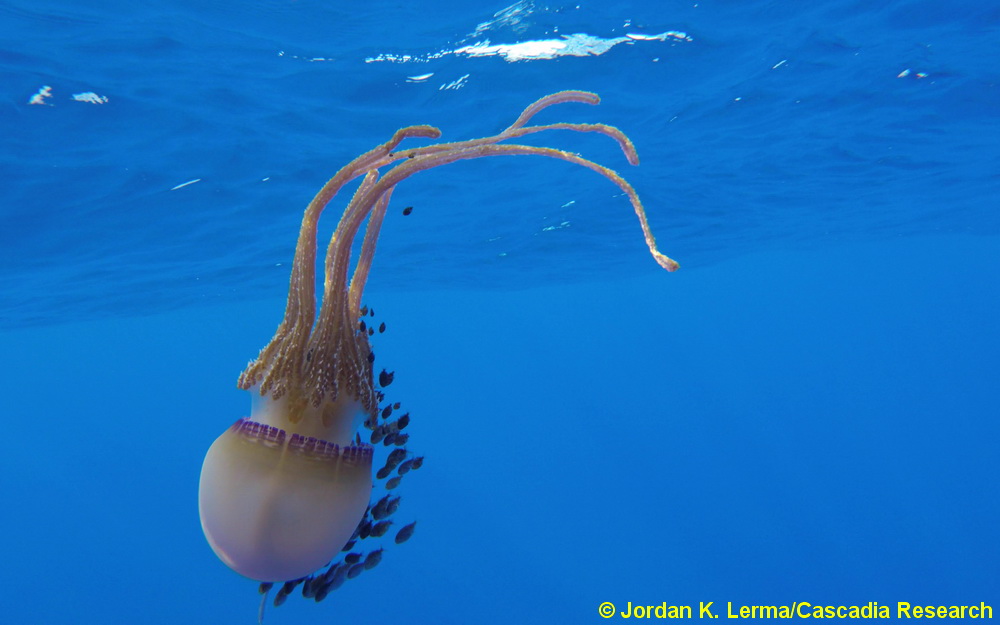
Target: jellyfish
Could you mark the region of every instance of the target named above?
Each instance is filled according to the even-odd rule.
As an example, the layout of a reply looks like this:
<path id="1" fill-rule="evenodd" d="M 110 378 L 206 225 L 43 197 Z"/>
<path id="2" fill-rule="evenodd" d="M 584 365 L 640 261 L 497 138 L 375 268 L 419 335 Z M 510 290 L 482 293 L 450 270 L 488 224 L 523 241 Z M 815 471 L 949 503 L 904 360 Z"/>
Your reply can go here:
<path id="1" fill-rule="evenodd" d="M 658 251 L 639 196 L 617 172 L 568 151 L 509 142 L 527 135 L 555 130 L 602 134 L 616 141 L 630 165 L 639 162 L 631 140 L 617 128 L 603 124 L 567 123 L 528 125 L 535 115 L 550 106 L 567 103 L 599 104 L 596 93 L 564 91 L 541 98 L 526 108 L 512 124 L 496 135 L 470 140 L 405 148 L 400 145 L 410 139 L 438 139 L 440 130 L 423 124 L 400 129 L 385 143 L 349 162 L 320 189 L 305 211 L 298 236 L 284 316 L 272 339 L 238 377 L 238 387 L 252 393 L 250 416 L 237 420 L 211 444 L 204 460 L 199 485 L 199 512 L 204 535 L 217 556 L 234 571 L 261 583 L 262 594 L 272 583 L 285 582 L 274 602 L 278 605 L 302 581 L 305 595 L 323 597 L 346 577 L 352 578 L 382 556 L 382 549 L 353 564 L 333 561 L 356 541 L 385 534 L 391 524 L 382 505 L 372 519 L 374 448 L 359 437 L 361 426 L 371 430 L 374 444 L 386 430 L 379 423 L 381 390 L 391 382 L 391 374 L 373 375 L 374 354 L 363 317 L 375 314 L 361 303 L 381 227 L 395 186 L 416 173 L 462 160 L 505 155 L 545 156 L 580 165 L 607 178 L 626 194 L 638 218 L 649 252 L 661 267 L 674 272 L 679 264 Z M 321 300 L 316 311 L 317 227 L 323 209 L 346 184 L 362 179 L 346 207 L 326 249 Z M 352 246 L 364 224 L 366 230 L 351 274 Z M 385 478 L 410 452 L 393 451 Z M 395 543 L 404 542 L 414 530 L 412 523 L 396 534 Z M 399 484 L 403 471 L 387 481 L 387 491 Z M 404 465 L 410 470 L 420 467 L 421 457 Z"/>

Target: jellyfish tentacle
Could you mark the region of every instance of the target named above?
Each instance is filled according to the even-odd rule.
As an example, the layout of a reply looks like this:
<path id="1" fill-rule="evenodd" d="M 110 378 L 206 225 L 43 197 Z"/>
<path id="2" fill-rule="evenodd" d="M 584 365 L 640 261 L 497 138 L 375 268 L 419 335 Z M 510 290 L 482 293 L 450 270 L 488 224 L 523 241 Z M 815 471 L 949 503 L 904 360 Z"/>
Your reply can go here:
<path id="1" fill-rule="evenodd" d="M 628 197 L 639 220 L 646 244 L 655 261 L 663 268 L 672 272 L 679 268 L 678 263 L 659 251 L 648 223 L 644 207 L 633 187 L 616 171 L 584 158 L 576 154 L 552 148 L 511 144 L 495 144 L 478 146 L 467 151 L 459 151 L 454 154 L 434 158 L 437 161 L 422 168 L 427 169 L 459 160 L 495 155 L 537 155 L 560 159 L 586 167 L 615 183 Z M 395 185 L 404 178 L 421 170 L 417 169 L 408 173 L 402 172 L 399 181 L 393 181 L 390 176 L 406 165 L 404 164 L 394 169 L 383 178 L 382 183 Z M 378 192 L 378 184 L 372 189 L 372 193 Z"/>
<path id="2" fill-rule="evenodd" d="M 347 306 L 338 311 L 346 328 L 355 323 L 360 306 L 360 302 L 370 268 L 382 222 L 393 190 L 389 189 L 378 199 L 370 217 L 354 274 L 348 288 Z M 350 389 L 362 402 L 369 411 L 369 416 L 373 416 L 377 410 L 378 402 L 374 389 L 372 368 L 367 357 L 371 349 L 366 335 L 362 333 L 344 333 L 343 340 L 353 352 L 350 361 L 354 363 L 368 363 L 357 368 L 355 374 L 347 379 L 352 385 Z M 354 380 L 365 380 L 358 388 L 353 388 Z"/>
<path id="3" fill-rule="evenodd" d="M 505 132 L 519 128 L 523 126 L 535 115 L 542 110 L 551 106 L 562 103 L 571 102 L 591 104 L 596 105 L 600 103 L 600 97 L 595 93 L 583 91 L 566 90 L 543 97 L 526 107 L 516 121 L 507 128 Z"/>
<path id="4" fill-rule="evenodd" d="M 406 150 L 405 155 L 396 153 L 391 162 L 412 158 L 480 145 L 496 143 L 548 130 L 569 130 L 579 132 L 596 132 L 609 137 L 617 142 L 631 165 L 639 165 L 639 159 L 633 143 L 619 128 L 605 124 L 583 123 L 554 123 L 552 124 L 509 128 L 499 134 L 475 139 L 426 146 Z"/>
<path id="5" fill-rule="evenodd" d="M 446 151 L 456 148 L 496 142 L 551 128 L 570 128 L 577 125 L 581 131 L 598 131 L 613 137 L 623 146 L 623 151 L 629 152 L 624 146 L 631 146 L 631 141 L 620 131 L 616 128 L 602 124 L 556 124 L 527 127 L 526 123 L 541 110 L 557 104 L 571 102 L 595 105 L 600 104 L 600 96 L 591 92 L 567 90 L 546 96 L 526 107 L 516 121 L 500 133 L 491 136 L 468 140 L 444 143 L 410 149 L 395 155 L 392 161 Z M 634 154 L 634 147 L 630 150 Z M 610 133 L 603 130 L 610 130 Z"/>
<path id="6" fill-rule="evenodd" d="M 548 130 L 569 130 L 582 133 L 595 132 L 610 137 L 618 143 L 629 164 L 635 166 L 639 164 L 638 154 L 631 140 L 618 128 L 604 124 L 582 123 L 556 123 L 540 126 L 529 126 L 520 128 L 508 133 L 503 133 L 503 140 L 519 138 L 526 135 Z"/>
<path id="7" fill-rule="evenodd" d="M 353 311 L 360 308 L 360 301 L 371 265 L 382 223 L 384 219 L 393 188 L 389 188 L 378 200 L 369 217 L 364 238 L 356 267 L 349 285 L 348 310 Z"/>

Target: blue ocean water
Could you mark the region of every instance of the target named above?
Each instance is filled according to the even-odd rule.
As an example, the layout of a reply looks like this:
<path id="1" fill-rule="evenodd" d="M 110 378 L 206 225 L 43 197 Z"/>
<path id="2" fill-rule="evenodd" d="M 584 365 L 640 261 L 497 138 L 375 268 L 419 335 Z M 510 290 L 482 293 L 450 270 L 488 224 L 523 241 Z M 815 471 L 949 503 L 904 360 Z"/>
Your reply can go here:
<path id="1" fill-rule="evenodd" d="M 0 3 L 0 371 L 6 387 L 0 407 L 10 438 L 0 459 L 0 581 L 9 592 L 1 623 L 253 623 L 257 617 L 256 585 L 225 568 L 204 541 L 197 514 L 197 479 L 207 446 L 250 406 L 235 377 L 270 337 L 283 311 L 294 241 L 305 204 L 336 169 L 408 124 L 433 124 L 451 141 L 498 133 L 532 100 L 565 88 L 598 92 L 600 107 L 568 104 L 542 112 L 537 122 L 606 122 L 629 134 L 643 160 L 632 168 L 607 138 L 560 133 L 531 140 L 578 152 L 622 172 L 643 198 L 661 249 L 683 265 L 670 275 L 651 261 L 629 204 L 612 184 L 586 170 L 547 159 L 482 159 L 427 172 L 401 184 L 393 198 L 365 298 L 389 327 L 377 340 L 378 363 L 396 371 L 392 395 L 413 413 L 411 448 L 426 457 L 425 466 L 402 484 L 401 520 L 419 521 L 413 540 L 387 549 L 384 561 L 319 604 L 296 597 L 266 614 L 266 623 L 597 623 L 601 605 L 713 604 L 715 615 L 743 605 L 883 605 L 1000 605 L 999 383 L 1000 235 L 1000 9 L 992 2 L 685 2 L 545 3 L 532 0 L 338 3 L 309 1 L 92 3 L 15 0 Z M 342 200 L 338 197 L 322 226 L 328 237 Z"/>

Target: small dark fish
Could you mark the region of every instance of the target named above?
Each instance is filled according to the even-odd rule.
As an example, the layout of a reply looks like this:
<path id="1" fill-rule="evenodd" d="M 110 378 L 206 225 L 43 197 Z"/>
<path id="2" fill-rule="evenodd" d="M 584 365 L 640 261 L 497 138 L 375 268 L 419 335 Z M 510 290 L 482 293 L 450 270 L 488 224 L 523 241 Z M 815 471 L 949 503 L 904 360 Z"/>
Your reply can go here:
<path id="1" fill-rule="evenodd" d="M 286 581 L 283 585 L 281 590 L 288 594 L 294 591 L 298 584 L 305 580 L 302 578 L 298 578 L 300 579 Z"/>
<path id="2" fill-rule="evenodd" d="M 394 522 L 390 520 L 384 520 L 379 522 L 373 527 L 371 531 L 371 535 L 375 537 L 379 537 L 383 536 L 387 532 L 389 528 Z"/>
<path id="3" fill-rule="evenodd" d="M 364 316 L 367 315 L 368 311 L 368 307 L 366 306 L 365 306 L 360 309 L 360 316 Z"/>
<path id="4" fill-rule="evenodd" d="M 389 431 L 385 436 L 382 443 L 386 446 L 392 445 L 395 441 L 397 433 Z"/>
<path id="5" fill-rule="evenodd" d="M 342 551 L 346 552 L 353 548 L 357 541 L 352 539 L 347 542 L 342 549 Z"/>
<path id="6" fill-rule="evenodd" d="M 422 465 L 425 458 L 421 456 L 413 459 L 413 462 L 411 466 L 411 470 L 415 470 L 419 469 Z"/>
<path id="7" fill-rule="evenodd" d="M 328 570 L 325 576 L 325 587 L 331 592 L 339 588 L 347 578 L 347 574 L 350 567 L 342 564 Z"/>
<path id="8" fill-rule="evenodd" d="M 405 216 L 410 215 L 412 212 L 413 208 L 412 206 L 408 206 L 403 209 L 402 214 Z"/>
<path id="9" fill-rule="evenodd" d="M 397 430 L 402 430 L 408 425 L 410 421 L 410 417 L 409 413 L 405 413 L 404 415 L 400 416 L 397 420 L 396 424 Z"/>
<path id="10" fill-rule="evenodd" d="M 364 563 L 359 563 L 350 567 L 347 573 L 347 579 L 353 579 L 360 575 L 365 569 Z"/>
<path id="11" fill-rule="evenodd" d="M 369 570 L 375 567 L 381 561 L 383 549 L 380 548 L 376 550 L 368 553 L 364 561 L 364 566 L 365 570 Z"/>
<path id="12" fill-rule="evenodd" d="M 393 408 L 390 404 L 383 409 L 381 413 L 381 418 L 386 419 L 392 414 Z"/>
<path id="13" fill-rule="evenodd" d="M 359 329 L 361 332 L 365 332 L 367 328 L 365 321 L 362 319 L 359 323 Z"/>
<path id="14" fill-rule="evenodd" d="M 342 563 L 337 562 L 330 565 L 323 575 L 321 580 L 324 584 L 328 583 L 332 579 L 336 572 L 338 568 L 342 566 Z"/>
<path id="15" fill-rule="evenodd" d="M 372 509 L 372 518 L 379 521 L 388 516 L 388 506 L 390 499 L 390 495 L 385 495 L 378 501 Z"/>
<path id="16" fill-rule="evenodd" d="M 405 433 L 397 433 L 394 438 L 393 443 L 397 446 L 401 446 L 405 445 L 409 438 L 409 434 Z"/>
<path id="17" fill-rule="evenodd" d="M 385 435 L 385 432 L 382 426 L 378 426 L 374 428 L 374 429 L 370 437 L 371 444 L 377 444 L 382 441 Z"/>
<path id="18" fill-rule="evenodd" d="M 405 459 L 406 455 L 406 451 L 402 449 L 394 449 L 389 455 L 387 459 L 386 466 L 393 469 L 397 466 Z"/>
<path id="19" fill-rule="evenodd" d="M 382 388 L 386 387 L 392 383 L 394 376 L 394 372 L 387 372 L 384 368 L 379 375 L 379 383 Z"/>
<path id="20" fill-rule="evenodd" d="M 261 582 L 258 589 L 259 594 L 263 595 L 270 591 L 273 586 L 273 582 Z"/>
<path id="21" fill-rule="evenodd" d="M 375 315 L 374 309 L 373 308 L 369 310 L 369 312 L 370 316 L 374 317 Z"/>
<path id="22" fill-rule="evenodd" d="M 401 404 L 400 402 L 395 402 L 393 405 L 394 410 L 398 410 L 400 408 Z"/>
<path id="23" fill-rule="evenodd" d="M 386 325 L 383 321 L 378 328 L 379 333 L 383 333 L 384 332 L 386 328 Z"/>
<path id="24" fill-rule="evenodd" d="M 313 598 L 315 594 L 318 589 L 318 585 L 316 582 L 316 578 L 310 576 L 306 578 L 302 588 L 302 594 L 304 598 Z"/>
<path id="25" fill-rule="evenodd" d="M 318 588 L 314 596 L 314 599 L 317 603 L 322 601 L 326 598 L 330 591 L 330 586 L 327 584 L 321 584 Z"/>
<path id="26" fill-rule="evenodd" d="M 369 363 L 373 363 L 375 358 L 374 352 L 372 351 L 370 351 L 368 355 L 368 361 Z"/>
<path id="27" fill-rule="evenodd" d="M 329 567 L 323 577 L 323 583 L 329 584 L 337 581 L 337 578 L 342 578 L 347 577 L 347 571 L 348 567 L 341 562 L 339 562 Z"/>
<path id="28" fill-rule="evenodd" d="M 278 607 L 284 603 L 287 598 L 288 594 L 283 586 L 277 593 L 274 598 L 273 603 L 274 607 Z"/>
<path id="29" fill-rule="evenodd" d="M 373 328 L 369 328 L 368 327 L 367 332 L 369 336 L 373 336 L 374 333 L 374 329 Z"/>
<path id="30" fill-rule="evenodd" d="M 402 478 L 397 476 L 390 479 L 386 481 L 385 486 L 386 489 L 389 490 L 395 489 L 399 484 Z"/>
<path id="31" fill-rule="evenodd" d="M 397 533 L 395 539 L 395 544 L 401 544 L 405 542 L 413 535 L 415 528 L 416 522 L 413 522 L 401 528 Z"/>
<path id="32" fill-rule="evenodd" d="M 361 554 L 356 552 L 348 553 L 344 558 L 344 563 L 351 565 L 355 564 L 360 561 Z"/>
<path id="33" fill-rule="evenodd" d="M 386 478 L 392 473 L 392 469 L 388 465 L 379 469 L 376 474 L 376 478 L 381 480 Z M 375 517 L 376 519 L 379 517 Z"/>
<path id="34" fill-rule="evenodd" d="M 370 521 L 365 520 L 361 528 L 359 535 L 361 539 L 364 539 L 371 535 L 372 525 Z"/>
<path id="35" fill-rule="evenodd" d="M 397 471 L 398 475 L 402 476 L 411 470 L 413 462 L 412 458 L 400 464 Z"/>
<path id="36" fill-rule="evenodd" d="M 389 501 L 387 507 L 387 511 L 389 515 L 393 514 L 398 510 L 400 503 L 401 497 L 398 496 Z"/>

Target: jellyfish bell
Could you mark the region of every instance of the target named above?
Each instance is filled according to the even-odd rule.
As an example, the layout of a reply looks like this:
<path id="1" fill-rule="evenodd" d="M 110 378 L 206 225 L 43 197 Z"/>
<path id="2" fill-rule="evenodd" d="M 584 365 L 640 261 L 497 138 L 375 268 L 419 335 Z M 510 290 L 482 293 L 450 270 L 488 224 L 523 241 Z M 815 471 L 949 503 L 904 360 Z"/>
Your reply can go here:
<path id="1" fill-rule="evenodd" d="M 676 262 L 659 252 L 637 193 L 617 172 L 568 151 L 509 142 L 534 133 L 556 130 L 601 134 L 614 140 L 632 166 L 639 163 L 633 143 L 619 129 L 603 124 L 560 123 L 528 125 L 535 115 L 550 106 L 568 103 L 599 104 L 596 93 L 565 91 L 544 97 L 527 107 L 509 127 L 494 136 L 394 151 L 406 139 L 438 139 L 441 131 L 429 126 L 411 126 L 397 131 L 389 141 L 354 159 L 325 184 L 306 208 L 296 244 L 285 314 L 272 339 L 241 374 L 236 385 L 253 396 L 251 416 L 237 420 L 211 444 L 203 463 L 199 491 L 199 512 L 206 539 L 220 559 L 238 573 L 262 582 L 285 582 L 273 600 L 279 606 L 301 580 L 312 580 L 303 587 L 318 600 L 382 558 L 381 548 L 372 559 L 349 564 L 333 561 L 357 541 L 385 536 L 400 498 L 384 499 L 374 521 L 370 517 L 374 447 L 360 441 L 359 427 L 371 430 L 370 442 L 396 446 L 378 478 L 383 479 L 398 467 L 397 475 L 384 481 L 385 490 L 395 490 L 405 473 L 421 468 L 423 455 L 406 460 L 409 434 L 399 432 L 410 423 L 409 412 L 391 424 L 379 423 L 379 416 L 389 417 L 399 404 L 378 408 L 394 375 L 383 368 L 378 377 L 373 374 L 375 355 L 369 342 L 375 328 L 362 319 L 375 311 L 360 304 L 381 228 L 395 185 L 419 172 L 463 160 L 494 156 L 534 155 L 558 159 L 587 168 L 612 182 L 626 195 L 639 221 L 647 246 L 656 263 L 671 272 L 679 267 Z M 361 179 L 336 227 L 323 259 L 323 290 L 318 312 L 316 290 L 318 220 L 326 206 L 347 183 Z M 363 226 L 365 230 L 353 272 L 349 276 L 353 245 Z M 415 522 L 397 531 L 394 541 L 399 545 L 412 537 Z M 333 560 L 320 583 L 315 573 Z"/>
<path id="2" fill-rule="evenodd" d="M 208 451 L 202 469 L 199 492 L 199 508 L 203 530 L 209 543 L 219 558 L 235 571 L 254 580 L 281 581 L 299 578 L 320 568 L 348 542 L 368 504 L 372 488 L 371 468 L 373 451 L 370 445 L 341 445 L 313 436 L 308 436 L 251 419 L 240 419 L 216 439 Z"/>

